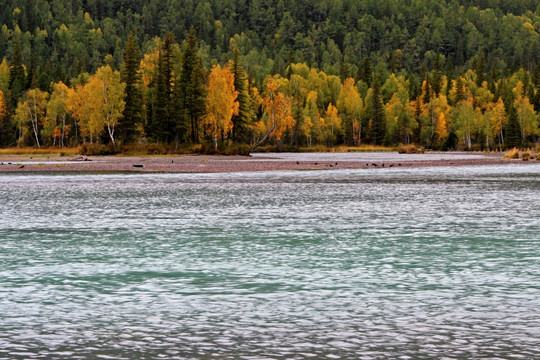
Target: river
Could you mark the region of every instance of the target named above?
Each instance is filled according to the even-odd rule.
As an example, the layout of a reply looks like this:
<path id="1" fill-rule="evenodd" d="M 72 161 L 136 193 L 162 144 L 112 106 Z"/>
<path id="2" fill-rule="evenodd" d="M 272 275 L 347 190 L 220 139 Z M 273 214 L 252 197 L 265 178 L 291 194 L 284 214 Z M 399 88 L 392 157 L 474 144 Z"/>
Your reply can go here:
<path id="1" fill-rule="evenodd" d="M 0 174 L 0 359 L 327 359 L 540 358 L 540 166 L 507 165 L 501 166 L 203 174 Z"/>

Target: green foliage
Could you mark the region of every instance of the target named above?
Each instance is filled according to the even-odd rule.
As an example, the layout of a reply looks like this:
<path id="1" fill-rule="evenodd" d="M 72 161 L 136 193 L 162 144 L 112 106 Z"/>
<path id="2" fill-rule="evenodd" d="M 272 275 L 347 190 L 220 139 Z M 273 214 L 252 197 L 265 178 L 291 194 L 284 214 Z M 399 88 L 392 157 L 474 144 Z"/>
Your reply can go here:
<path id="1" fill-rule="evenodd" d="M 241 2 L 216 0 L 196 1 L 127 1 L 9 0 L 0 3 L 0 88 L 8 105 L 0 120 L 0 145 L 43 143 L 79 144 L 85 135 L 71 110 L 62 118 L 37 121 L 31 128 L 17 121 L 16 107 L 28 89 L 38 89 L 52 95 L 54 83 L 64 82 L 74 91 L 78 85 L 83 86 L 104 64 L 121 71 L 125 106 L 117 127 L 117 136 L 122 144 L 155 142 L 175 150 L 199 142 L 201 131 L 200 120 L 204 117 L 206 76 L 212 65 L 230 65 L 240 108 L 231 133 L 222 136 L 228 145 L 256 142 L 264 118 L 259 101 L 269 75 L 280 74 L 289 82 L 280 88 L 289 98 L 294 125 L 281 135 L 280 143 L 296 148 L 328 142 L 325 112 L 331 104 L 339 110 L 332 121 L 341 121 L 342 128 L 332 134 L 332 142 L 342 144 L 415 142 L 439 148 L 454 148 L 453 137 L 458 136 L 458 146 L 472 149 L 481 147 L 492 148 L 497 142 L 501 148 L 537 142 L 539 138 L 540 84 L 540 12 L 536 1 L 427 1 L 422 0 L 354 1 L 329 0 L 289 1 L 274 0 Z M 500 97 L 508 110 L 508 119 L 494 121 L 493 108 Z M 359 99 L 348 84 L 348 101 L 342 95 L 345 81 L 352 77 Z M 465 116 L 444 106 L 459 108 L 464 101 L 469 101 Z M 107 142 L 107 138 L 97 137 L 93 140 Z M 146 64 L 144 70 L 140 65 L 141 57 Z"/>
<path id="2" fill-rule="evenodd" d="M 519 122 L 517 116 L 516 110 L 512 105 L 509 111 L 507 124 L 505 128 L 505 144 L 507 148 L 513 148 L 521 146 L 521 130 Z"/>
<path id="3" fill-rule="evenodd" d="M 134 35 L 130 32 L 124 51 L 124 57 L 121 75 L 122 75 L 122 81 L 126 84 L 125 93 L 125 106 L 122 119 L 119 124 L 119 130 L 122 144 L 133 140 L 135 129 L 137 123 L 142 123 L 143 119 L 143 115 L 141 86 L 142 78 L 139 69 L 140 58 L 141 58 L 137 40 Z"/>
<path id="4" fill-rule="evenodd" d="M 234 115 L 232 120 L 233 122 L 233 130 L 232 139 L 236 142 L 246 142 L 248 135 L 247 128 L 251 122 L 253 116 L 251 103 L 248 90 L 248 80 L 245 72 L 239 61 L 239 51 L 235 48 L 233 60 L 230 64 L 230 69 L 234 76 L 234 86 L 238 94 L 237 100 L 239 104 L 239 108 L 238 115 Z"/>
<path id="5" fill-rule="evenodd" d="M 385 137 L 385 122 L 384 111 L 380 88 L 379 81 L 376 76 L 373 80 L 373 91 L 371 108 L 370 131 L 371 139 L 373 144 L 378 145 L 382 145 L 383 141 Z"/>

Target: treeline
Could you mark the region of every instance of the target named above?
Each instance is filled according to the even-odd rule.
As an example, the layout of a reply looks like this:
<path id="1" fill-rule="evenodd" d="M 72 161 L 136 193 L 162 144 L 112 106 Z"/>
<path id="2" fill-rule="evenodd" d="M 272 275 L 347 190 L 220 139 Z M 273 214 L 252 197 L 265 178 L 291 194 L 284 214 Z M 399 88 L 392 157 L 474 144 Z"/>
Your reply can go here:
<path id="1" fill-rule="evenodd" d="M 186 144 L 210 143 L 213 147 L 246 144 L 254 146 L 268 140 L 280 145 L 300 146 L 416 143 L 431 148 L 491 149 L 531 145 L 539 136 L 540 86 L 540 8 L 536 1 L 355 1 L 351 0 L 289 1 L 113 1 L 15 0 L 2 2 L 0 46 L 0 146 L 33 145 L 75 146 L 82 143 L 108 143 L 114 146 L 137 143 L 160 144 L 175 149 Z"/>

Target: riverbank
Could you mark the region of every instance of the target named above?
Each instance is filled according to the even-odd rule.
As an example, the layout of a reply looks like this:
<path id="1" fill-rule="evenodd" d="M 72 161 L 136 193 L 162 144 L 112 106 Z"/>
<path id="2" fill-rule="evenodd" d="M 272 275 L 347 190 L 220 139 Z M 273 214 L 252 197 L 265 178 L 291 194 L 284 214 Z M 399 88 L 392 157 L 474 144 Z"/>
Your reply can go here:
<path id="1" fill-rule="evenodd" d="M 439 166 L 469 166 L 502 165 L 521 163 L 526 164 L 540 164 L 537 160 L 524 161 L 503 159 L 503 154 L 475 154 L 455 152 L 445 153 L 411 154 L 385 153 L 364 153 L 360 154 L 340 153 L 275 153 L 255 154 L 251 156 L 225 156 L 203 155 L 167 156 L 141 157 L 135 156 L 104 156 L 86 157 L 82 156 L 62 157 L 49 156 L 39 157 L 28 155 L 0 155 L 0 172 L 137 172 L 147 173 L 152 172 L 175 173 L 210 173 L 262 171 L 299 170 L 310 170 L 382 168 L 430 167 Z"/>

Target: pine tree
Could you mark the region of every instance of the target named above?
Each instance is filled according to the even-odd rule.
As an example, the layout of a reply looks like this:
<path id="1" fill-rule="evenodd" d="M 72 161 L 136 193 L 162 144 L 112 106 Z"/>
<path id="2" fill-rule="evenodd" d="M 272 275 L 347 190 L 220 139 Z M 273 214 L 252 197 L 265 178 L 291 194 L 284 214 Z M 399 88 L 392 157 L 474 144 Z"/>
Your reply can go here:
<path id="1" fill-rule="evenodd" d="M 176 133 L 175 125 L 172 117 L 173 113 L 172 82 L 173 84 L 172 56 L 173 34 L 167 34 L 159 51 L 158 69 L 158 73 L 155 86 L 156 92 L 155 102 L 153 107 L 152 130 L 152 135 L 159 141 L 170 142 Z"/>
<path id="2" fill-rule="evenodd" d="M 440 93 L 442 85 L 442 75 L 440 59 L 440 55 L 438 54 L 437 53 L 435 60 L 432 79 L 431 84 L 436 97 L 438 97 Z"/>
<path id="3" fill-rule="evenodd" d="M 342 82 L 346 79 L 350 77 L 348 63 L 343 58 L 340 64 L 340 78 Z"/>
<path id="4" fill-rule="evenodd" d="M 12 109 L 16 108 L 18 100 L 23 94 L 26 88 L 26 79 L 24 67 L 22 62 L 22 58 L 20 40 L 18 37 L 15 37 L 13 48 L 13 55 L 10 68 L 9 87 L 11 98 L 10 104 Z"/>
<path id="5" fill-rule="evenodd" d="M 37 81 L 36 68 L 34 52 L 31 53 L 29 68 L 28 66 L 28 73 L 26 77 L 26 89 L 32 89 L 37 87 Z"/>
<path id="6" fill-rule="evenodd" d="M 509 110 L 508 119 L 505 129 L 505 139 L 506 147 L 509 148 L 517 147 L 521 146 L 521 130 L 519 122 L 517 117 L 517 113 L 515 107 L 511 106 Z"/>
<path id="7" fill-rule="evenodd" d="M 247 127 L 251 121 L 252 117 L 251 108 L 252 108 L 250 98 L 248 91 L 248 85 L 246 73 L 243 68 L 239 63 L 239 52 L 236 48 L 234 51 L 234 58 L 230 65 L 230 69 L 234 76 L 234 87 L 238 94 L 237 100 L 239 104 L 239 109 L 238 114 L 234 115 L 232 119 L 233 124 L 232 135 L 233 141 L 238 142 L 247 141 Z"/>
<path id="8" fill-rule="evenodd" d="M 122 119 L 120 120 L 119 129 L 122 143 L 130 141 L 133 135 L 136 123 L 142 122 L 142 97 L 140 89 L 141 80 L 141 74 L 139 73 L 140 51 L 135 36 L 130 32 L 124 51 L 124 55 L 122 73 L 122 81 L 126 84 L 125 93 L 125 106 Z"/>
<path id="9" fill-rule="evenodd" d="M 457 105 L 460 101 L 465 100 L 465 96 L 464 92 L 463 85 L 461 77 L 457 77 L 459 78 L 456 81 L 456 97 L 455 102 Z"/>
<path id="10" fill-rule="evenodd" d="M 384 108 L 381 95 L 380 84 L 376 75 L 373 79 L 372 111 L 371 118 L 371 138 L 373 143 L 377 145 L 381 145 L 385 137 L 385 127 Z"/>
<path id="11" fill-rule="evenodd" d="M 359 80 L 363 81 L 370 86 L 372 81 L 373 76 L 372 75 L 372 70 L 370 61 L 368 57 L 365 57 L 358 69 L 358 76 L 357 74 L 358 80 Z"/>
<path id="12" fill-rule="evenodd" d="M 204 75 L 201 60 L 198 54 L 198 42 L 196 37 L 194 28 L 192 27 L 186 40 L 182 60 L 182 67 L 175 91 L 176 104 L 178 109 L 177 113 L 180 117 L 180 129 L 185 133 L 189 132 L 193 143 L 199 143 L 199 125 L 200 119 L 205 111 L 205 98 Z"/>
<path id="13" fill-rule="evenodd" d="M 480 87 L 484 81 L 485 79 L 486 64 L 486 60 L 484 55 L 482 52 L 476 64 L 475 71 L 477 75 L 476 84 Z"/>
<path id="14" fill-rule="evenodd" d="M 431 94 L 431 87 L 429 78 L 427 74 L 426 75 L 426 76 L 423 87 L 424 96 L 422 100 L 424 104 L 428 104 L 431 100 L 432 95 Z"/>

